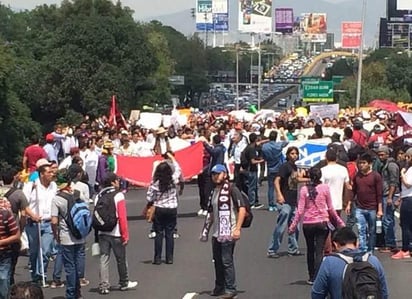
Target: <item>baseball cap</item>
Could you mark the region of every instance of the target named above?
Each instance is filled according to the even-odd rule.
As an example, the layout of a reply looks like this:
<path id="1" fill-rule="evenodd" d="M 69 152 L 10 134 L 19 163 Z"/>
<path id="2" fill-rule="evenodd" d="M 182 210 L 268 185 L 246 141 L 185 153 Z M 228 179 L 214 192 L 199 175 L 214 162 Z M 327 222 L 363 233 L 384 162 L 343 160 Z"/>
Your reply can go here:
<path id="1" fill-rule="evenodd" d="M 36 163 L 36 167 L 37 169 L 43 166 L 50 166 L 51 164 L 47 159 L 43 158 L 39 159 Z"/>
<path id="2" fill-rule="evenodd" d="M 45 141 L 53 141 L 54 139 L 54 138 L 53 134 L 49 133 L 50 134 L 47 134 L 45 139 L 47 140 Z"/>
<path id="3" fill-rule="evenodd" d="M 227 172 L 227 170 L 225 166 L 221 164 L 216 164 L 216 165 L 212 167 L 211 172 L 212 173 L 218 173 Z"/>

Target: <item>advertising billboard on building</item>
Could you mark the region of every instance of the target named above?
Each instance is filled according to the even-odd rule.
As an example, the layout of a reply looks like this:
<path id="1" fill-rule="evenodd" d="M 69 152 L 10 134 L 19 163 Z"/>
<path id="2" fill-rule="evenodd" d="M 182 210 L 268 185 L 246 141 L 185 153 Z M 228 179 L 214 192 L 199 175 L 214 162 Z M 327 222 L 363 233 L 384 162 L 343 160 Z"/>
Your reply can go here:
<path id="1" fill-rule="evenodd" d="M 292 33 L 293 31 L 294 20 L 293 9 L 289 8 L 276 8 L 275 11 L 275 30 L 276 32 L 287 33 Z"/>
<path id="2" fill-rule="evenodd" d="M 239 31 L 243 32 L 264 33 L 268 33 L 272 32 L 272 1 L 268 0 L 240 0 L 239 7 Z"/>
<path id="3" fill-rule="evenodd" d="M 327 39 L 327 15 L 324 13 L 303 13 L 300 19 L 300 28 L 301 38 L 303 41 L 317 43 L 317 42 L 321 43 L 325 43 Z"/>
<path id="4" fill-rule="evenodd" d="M 397 10 L 412 10 L 412 1 L 410 0 L 397 0 Z"/>
<path id="5" fill-rule="evenodd" d="M 341 47 L 345 49 L 352 49 L 359 48 L 361 44 L 362 28 L 362 22 L 342 22 L 341 25 L 341 41 L 342 45 Z"/>
<path id="6" fill-rule="evenodd" d="M 196 31 L 213 31 L 220 32 L 229 30 L 229 19 L 228 0 L 197 0 L 196 11 Z"/>

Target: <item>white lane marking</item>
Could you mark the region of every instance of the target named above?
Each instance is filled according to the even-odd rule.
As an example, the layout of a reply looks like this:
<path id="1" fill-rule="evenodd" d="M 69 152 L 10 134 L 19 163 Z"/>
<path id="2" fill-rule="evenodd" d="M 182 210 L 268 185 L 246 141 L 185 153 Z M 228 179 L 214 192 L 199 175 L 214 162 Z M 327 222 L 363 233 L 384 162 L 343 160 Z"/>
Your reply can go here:
<path id="1" fill-rule="evenodd" d="M 182 299 L 193 299 L 196 295 L 197 297 L 198 293 L 193 292 L 191 293 L 186 293 L 183 297 Z"/>

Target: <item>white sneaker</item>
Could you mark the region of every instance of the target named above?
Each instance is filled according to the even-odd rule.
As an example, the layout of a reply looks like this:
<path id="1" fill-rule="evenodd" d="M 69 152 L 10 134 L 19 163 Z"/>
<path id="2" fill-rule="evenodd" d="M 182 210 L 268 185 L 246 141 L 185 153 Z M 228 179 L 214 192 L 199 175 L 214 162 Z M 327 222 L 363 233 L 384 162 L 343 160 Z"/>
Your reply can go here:
<path id="1" fill-rule="evenodd" d="M 207 210 L 203 210 L 203 214 L 201 215 L 206 216 L 207 216 L 208 212 Z"/>
<path id="2" fill-rule="evenodd" d="M 129 289 L 135 288 L 138 284 L 138 282 L 136 281 L 128 281 L 128 284 L 124 286 L 121 286 L 120 289 L 121 291 L 125 291 Z"/>
<path id="3" fill-rule="evenodd" d="M 204 210 L 202 209 L 200 209 L 197 213 L 198 216 L 203 216 Z"/>
<path id="4" fill-rule="evenodd" d="M 153 231 L 149 233 L 148 236 L 149 239 L 154 239 L 156 237 L 156 233 L 157 232 Z"/>

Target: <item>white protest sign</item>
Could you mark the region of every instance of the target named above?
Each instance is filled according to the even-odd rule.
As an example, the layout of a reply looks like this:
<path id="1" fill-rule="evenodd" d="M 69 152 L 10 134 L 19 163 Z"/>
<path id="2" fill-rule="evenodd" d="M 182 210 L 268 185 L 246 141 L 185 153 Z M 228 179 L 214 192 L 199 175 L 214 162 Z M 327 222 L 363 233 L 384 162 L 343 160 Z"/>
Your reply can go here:
<path id="1" fill-rule="evenodd" d="M 326 118 L 327 117 L 332 119 L 333 118 L 337 118 L 339 114 L 339 104 L 330 104 L 328 105 L 310 105 L 310 114 L 313 116 L 318 116 L 322 118 Z"/>

